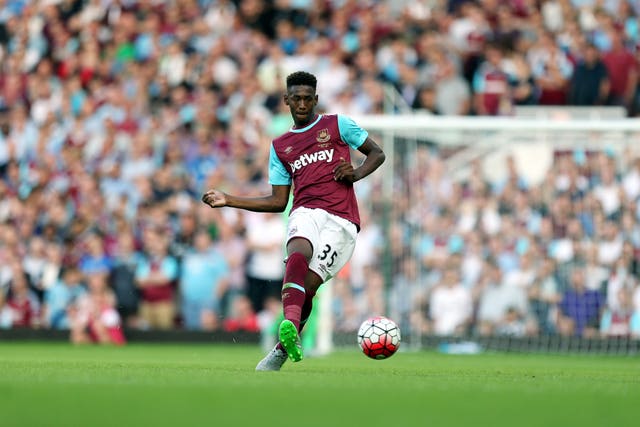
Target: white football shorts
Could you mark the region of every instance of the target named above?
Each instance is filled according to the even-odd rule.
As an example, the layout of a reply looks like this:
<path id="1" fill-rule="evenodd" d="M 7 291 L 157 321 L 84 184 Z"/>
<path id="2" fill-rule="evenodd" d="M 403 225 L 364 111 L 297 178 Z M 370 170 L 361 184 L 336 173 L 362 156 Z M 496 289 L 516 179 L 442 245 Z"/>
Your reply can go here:
<path id="1" fill-rule="evenodd" d="M 290 214 L 287 231 L 287 242 L 294 238 L 305 238 L 310 242 L 313 248 L 313 256 L 308 267 L 317 274 L 325 282 L 337 274 L 344 265 L 348 262 L 352 255 L 356 244 L 357 230 L 356 225 L 345 219 L 327 212 L 321 209 L 311 209 L 303 207 L 299 207 Z"/>

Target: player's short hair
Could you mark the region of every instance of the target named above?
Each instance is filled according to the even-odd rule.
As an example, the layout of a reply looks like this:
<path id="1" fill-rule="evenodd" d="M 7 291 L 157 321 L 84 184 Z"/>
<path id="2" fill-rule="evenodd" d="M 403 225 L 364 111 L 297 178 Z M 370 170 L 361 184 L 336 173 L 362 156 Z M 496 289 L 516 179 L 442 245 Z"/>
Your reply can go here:
<path id="1" fill-rule="evenodd" d="M 317 81 L 316 77 L 312 74 L 304 71 L 298 71 L 288 75 L 286 79 L 287 90 L 293 86 L 310 86 L 315 90 L 317 85 Z"/>

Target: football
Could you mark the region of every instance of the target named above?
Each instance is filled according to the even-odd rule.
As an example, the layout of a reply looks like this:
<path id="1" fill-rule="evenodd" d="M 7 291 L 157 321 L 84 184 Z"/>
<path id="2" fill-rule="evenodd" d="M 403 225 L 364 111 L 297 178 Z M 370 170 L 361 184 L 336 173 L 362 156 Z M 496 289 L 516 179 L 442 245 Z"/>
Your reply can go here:
<path id="1" fill-rule="evenodd" d="M 394 321 L 382 316 L 378 316 L 369 318 L 362 323 L 357 334 L 357 341 L 364 354 L 370 358 L 379 360 L 389 358 L 398 350 L 401 340 L 400 329 Z"/>

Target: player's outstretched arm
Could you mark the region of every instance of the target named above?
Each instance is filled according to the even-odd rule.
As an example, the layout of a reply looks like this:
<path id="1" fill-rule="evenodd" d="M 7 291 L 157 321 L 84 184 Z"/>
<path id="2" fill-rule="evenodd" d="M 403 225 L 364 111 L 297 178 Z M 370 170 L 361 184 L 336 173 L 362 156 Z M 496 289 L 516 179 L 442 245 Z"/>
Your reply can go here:
<path id="1" fill-rule="evenodd" d="M 353 183 L 367 176 L 377 169 L 385 160 L 385 155 L 381 148 L 371 139 L 367 138 L 363 144 L 357 149 L 366 156 L 364 161 L 359 167 L 355 168 L 348 162 L 343 160 L 334 170 L 334 177 L 336 181 L 341 180 L 348 181 Z"/>
<path id="2" fill-rule="evenodd" d="M 241 197 L 230 195 L 216 189 L 212 189 L 204 193 L 202 197 L 203 202 L 213 208 L 223 207 L 226 206 L 258 212 L 282 212 L 286 207 L 288 202 L 290 190 L 290 185 L 272 185 L 272 194 L 268 196 L 258 197 Z"/>

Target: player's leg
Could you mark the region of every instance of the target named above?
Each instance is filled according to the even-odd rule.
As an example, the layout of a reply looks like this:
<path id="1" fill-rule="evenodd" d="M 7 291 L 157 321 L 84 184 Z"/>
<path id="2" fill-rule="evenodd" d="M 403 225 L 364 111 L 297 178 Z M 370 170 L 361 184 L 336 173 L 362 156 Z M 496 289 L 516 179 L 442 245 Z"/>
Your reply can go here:
<path id="1" fill-rule="evenodd" d="M 288 358 L 287 354 L 284 350 L 279 343 L 258 363 L 256 367 L 256 371 L 279 371 L 284 364 Z"/>
<path id="2" fill-rule="evenodd" d="M 300 343 L 299 332 L 303 306 L 307 297 L 305 285 L 305 280 L 309 271 L 309 260 L 313 254 L 313 247 L 308 239 L 299 237 L 290 239 L 287 245 L 288 258 L 286 264 L 284 283 L 282 289 L 282 301 L 285 320 L 280 324 L 279 331 L 279 339 L 280 343 L 292 361 L 296 362 L 302 360 L 302 348 Z"/>
<path id="3" fill-rule="evenodd" d="M 286 263 L 285 274 L 282 290 L 282 297 L 284 317 L 292 322 L 298 329 L 300 323 L 302 307 L 305 300 L 307 289 L 306 280 L 309 273 L 309 261 L 313 254 L 313 249 L 311 243 L 306 238 L 292 238 L 287 245 L 287 251 L 288 255 Z"/>
<path id="4" fill-rule="evenodd" d="M 305 292 L 306 290 L 304 305 L 303 303 L 301 314 L 300 326 L 298 330 L 300 334 L 309 318 L 312 311 L 313 305 L 313 300 L 317 292 L 317 291 L 324 281 L 318 274 L 311 270 L 309 270 L 305 279 Z"/>
<path id="5" fill-rule="evenodd" d="M 278 371 L 288 358 L 295 362 L 300 361 L 303 356 L 299 333 L 300 322 L 306 297 L 305 279 L 308 274 L 308 259 L 312 256 L 313 250 L 310 240 L 300 237 L 295 237 L 288 241 L 287 248 L 288 256 L 286 261 L 285 276 L 283 283 L 281 295 L 284 315 L 285 319 L 281 322 L 278 332 L 279 342 L 256 366 L 256 371 Z"/>
<path id="6" fill-rule="evenodd" d="M 320 233 L 318 248 L 314 257 L 310 260 L 308 273 L 305 282 L 306 295 L 305 302 L 302 309 L 300 332 L 312 312 L 313 304 L 313 300 L 319 287 L 340 271 L 352 256 L 355 247 L 355 243 L 357 232 L 355 225 L 346 220 L 327 213 L 327 218 Z"/>
<path id="7" fill-rule="evenodd" d="M 256 370 L 279 370 L 288 357 L 295 362 L 302 359 L 302 350 L 299 335 L 299 329 L 305 303 L 307 299 L 307 279 L 309 272 L 309 260 L 313 258 L 313 252 L 319 241 L 319 231 L 322 225 L 326 220 L 322 211 L 303 208 L 297 208 L 289 217 L 286 267 L 281 296 L 285 320 L 281 322 L 278 333 L 279 341 L 272 351 L 257 365 Z"/>
<path id="8" fill-rule="evenodd" d="M 291 319 L 285 319 L 281 324 L 279 330 L 279 341 L 275 347 L 260 361 L 256 368 L 257 371 L 279 371 L 288 358 L 288 354 L 283 345 L 282 341 L 294 346 L 290 353 L 297 357 L 298 348 L 301 351 L 299 335 L 311 312 L 312 306 L 312 301 L 317 289 L 322 284 L 322 279 L 316 274 L 308 270 L 304 281 L 305 297 L 300 312 L 299 327 L 294 334 L 295 325 Z M 283 293 L 289 294 L 294 292 L 291 287 L 283 288 Z M 285 301 L 291 302 L 290 297 L 283 298 L 283 306 Z M 296 248 L 294 243 L 292 250 Z M 305 250 L 305 248 L 300 249 Z"/>

